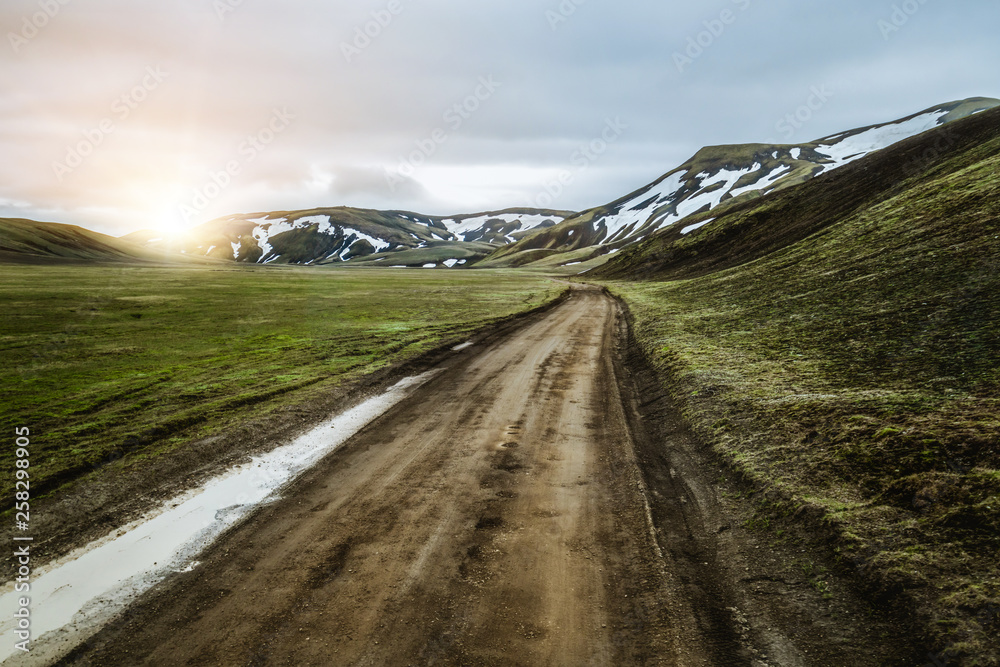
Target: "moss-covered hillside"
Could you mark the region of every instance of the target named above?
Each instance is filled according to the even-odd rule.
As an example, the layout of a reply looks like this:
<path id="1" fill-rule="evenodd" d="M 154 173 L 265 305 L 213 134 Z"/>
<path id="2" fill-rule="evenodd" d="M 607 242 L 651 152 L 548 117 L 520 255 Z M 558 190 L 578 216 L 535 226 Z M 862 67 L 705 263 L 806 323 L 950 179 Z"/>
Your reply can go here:
<path id="1" fill-rule="evenodd" d="M 759 488 L 775 513 L 806 521 L 831 533 L 831 546 L 877 597 L 903 604 L 920 622 L 932 647 L 951 664 L 1000 665 L 1000 304 L 1000 109 L 979 114 L 873 155 L 832 174 L 736 208 L 689 235 L 665 234 L 620 253 L 601 270 L 609 287 L 629 304 L 639 340 L 703 438 Z"/>

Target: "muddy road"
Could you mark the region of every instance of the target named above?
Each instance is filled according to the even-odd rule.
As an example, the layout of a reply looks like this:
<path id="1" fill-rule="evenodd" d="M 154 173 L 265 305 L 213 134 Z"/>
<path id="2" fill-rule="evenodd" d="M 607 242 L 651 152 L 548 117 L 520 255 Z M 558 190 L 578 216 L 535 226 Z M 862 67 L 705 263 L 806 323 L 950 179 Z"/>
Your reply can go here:
<path id="1" fill-rule="evenodd" d="M 296 481 L 278 501 L 265 506 L 213 544 L 194 571 L 175 576 L 148 593 L 130 611 L 62 662 L 83 665 L 680 665 L 752 664 L 746 641 L 726 609 L 731 596 L 713 582 L 727 578 L 715 569 L 712 519 L 671 512 L 670 480 L 651 497 L 637 464 L 635 424 L 628 413 L 637 396 L 622 398 L 614 351 L 622 320 L 616 303 L 597 289 L 577 289 L 571 298 L 497 342 L 457 353 L 435 377 Z"/>

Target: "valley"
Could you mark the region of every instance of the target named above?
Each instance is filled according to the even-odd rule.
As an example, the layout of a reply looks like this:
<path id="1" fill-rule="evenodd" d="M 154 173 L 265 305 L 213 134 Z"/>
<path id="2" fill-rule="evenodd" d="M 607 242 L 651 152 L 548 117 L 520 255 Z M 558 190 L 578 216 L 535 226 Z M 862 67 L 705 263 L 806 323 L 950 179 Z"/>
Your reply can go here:
<path id="1" fill-rule="evenodd" d="M 749 605 L 738 592 L 742 581 L 775 577 L 774 565 L 749 543 L 719 535 L 726 527 L 739 534 L 718 493 L 711 466 L 700 460 L 676 414 L 638 415 L 636 405 L 651 401 L 630 378 L 621 310 L 614 301 L 595 288 L 576 288 L 564 303 L 531 318 L 506 337 L 460 351 L 437 365 L 437 375 L 346 443 L 206 550 L 192 571 L 174 575 L 57 664 L 70 665 L 191 664 L 481 664 L 844 665 L 876 658 L 883 664 L 910 665 L 917 648 L 897 639 L 899 622 L 876 617 L 859 626 L 854 619 L 873 610 L 838 585 L 833 601 L 813 591 L 804 575 L 790 570 L 777 579 L 783 598 Z M 814 557 L 800 546 L 771 550 L 799 563 Z M 660 429 L 673 429 L 666 451 L 657 441 Z"/>
<path id="2" fill-rule="evenodd" d="M 611 204 L 580 212 L 520 209 L 442 216 L 340 207 L 232 215 L 166 241 L 141 231 L 117 239 L 67 225 L 0 220 L 0 286 L 6 309 L 0 344 L 8 361 L 0 421 L 34 429 L 32 484 L 43 563 L 125 527 L 162 505 L 413 376 L 430 378 L 230 527 L 185 569 L 165 577 L 77 647 L 39 655 L 37 664 L 499 664 L 829 665 L 1000 664 L 1000 459 L 1000 271 L 1000 109 L 996 100 L 971 98 L 804 144 L 705 147 L 683 166 Z"/>

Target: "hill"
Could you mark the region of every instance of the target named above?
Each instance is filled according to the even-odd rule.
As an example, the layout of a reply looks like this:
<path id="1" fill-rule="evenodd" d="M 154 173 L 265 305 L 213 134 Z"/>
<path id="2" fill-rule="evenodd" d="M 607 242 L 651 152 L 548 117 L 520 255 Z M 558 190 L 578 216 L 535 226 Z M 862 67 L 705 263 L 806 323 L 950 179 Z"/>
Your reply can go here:
<path id="1" fill-rule="evenodd" d="M 574 214 L 567 211 L 516 209 L 441 217 L 402 211 L 383 211 L 342 207 L 292 211 L 277 211 L 226 216 L 197 227 L 176 238 L 162 238 L 151 232 L 136 232 L 123 238 L 154 248 L 165 248 L 190 255 L 244 263 L 313 265 L 384 262 L 393 266 L 457 266 L 481 259 L 503 245 L 514 242 L 534 230 L 551 226 Z"/>
<path id="2" fill-rule="evenodd" d="M 759 524 L 772 540 L 781 540 L 784 523 L 805 521 L 828 540 L 843 568 L 853 571 L 877 598 L 902 605 L 918 622 L 937 660 L 970 665 L 1000 664 L 1000 564 L 1000 328 L 1000 109 L 993 109 L 902 142 L 821 177 L 730 208 L 697 230 L 665 230 L 619 254 L 593 273 L 628 304 L 638 341 L 703 439 L 752 485 L 761 507 Z"/>
<path id="3" fill-rule="evenodd" d="M 832 172 L 869 154 L 931 129 L 943 127 L 1000 104 L 1000 99 L 970 98 L 933 107 L 899 120 L 856 129 L 797 145 L 746 144 L 706 147 L 697 152 L 690 160 L 646 186 L 609 204 L 590 209 L 495 252 L 487 261 L 488 266 L 524 266 L 545 258 L 551 265 L 556 254 L 575 253 L 562 259 L 564 263 L 577 262 L 583 249 L 591 249 L 586 259 L 603 257 L 663 230 L 684 228 L 704 221 L 727 208 Z M 593 262 L 580 268 L 592 268 Z"/>
<path id="4" fill-rule="evenodd" d="M 76 226 L 56 223 L 40 222 L 24 219 L 0 218 L 0 262 L 41 263 L 82 261 L 123 262 L 186 262 L 187 258 L 159 249 L 144 247 L 127 239 L 116 238 Z"/>

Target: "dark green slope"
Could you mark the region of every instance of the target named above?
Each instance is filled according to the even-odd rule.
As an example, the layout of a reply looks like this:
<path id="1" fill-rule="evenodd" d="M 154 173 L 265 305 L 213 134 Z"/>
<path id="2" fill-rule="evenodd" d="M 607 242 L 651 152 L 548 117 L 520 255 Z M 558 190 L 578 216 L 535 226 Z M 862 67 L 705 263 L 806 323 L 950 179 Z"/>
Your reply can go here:
<path id="1" fill-rule="evenodd" d="M 1000 415 L 1000 111 L 990 110 L 884 150 L 826 176 L 730 210 L 687 238 L 668 231 L 622 252 L 600 270 L 610 288 L 629 304 L 637 337 L 704 440 L 761 490 L 762 511 L 771 517 L 769 539 L 779 539 L 784 521 L 807 521 L 825 535 L 843 567 L 855 572 L 877 598 L 902 604 L 924 633 L 915 639 L 955 665 L 1000 665 Z"/>

